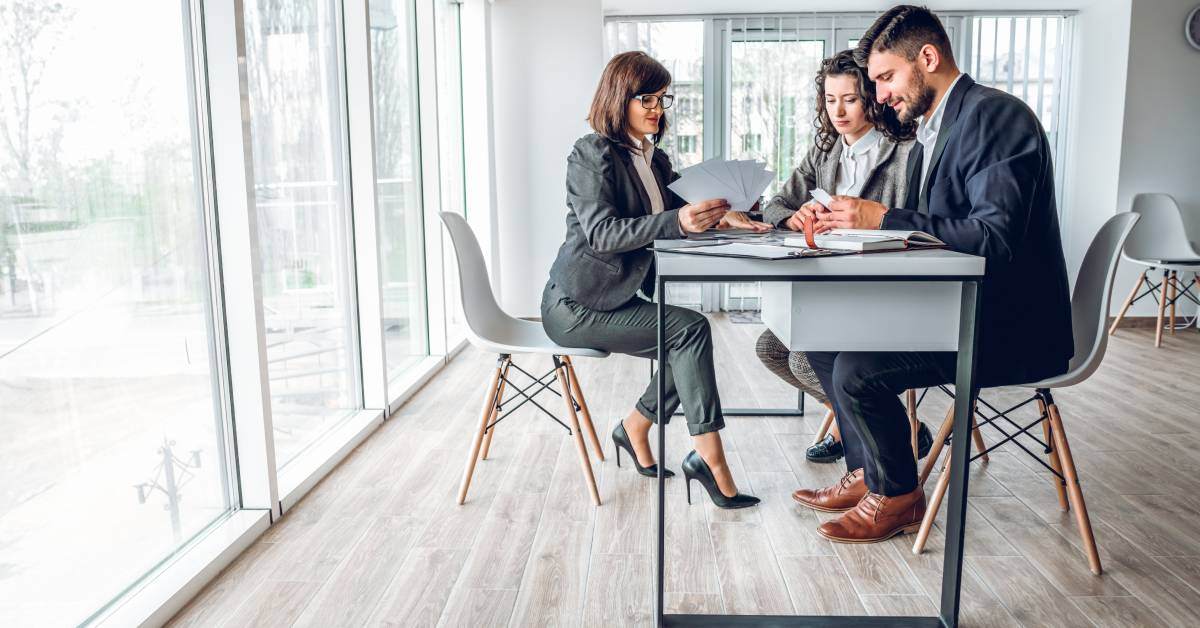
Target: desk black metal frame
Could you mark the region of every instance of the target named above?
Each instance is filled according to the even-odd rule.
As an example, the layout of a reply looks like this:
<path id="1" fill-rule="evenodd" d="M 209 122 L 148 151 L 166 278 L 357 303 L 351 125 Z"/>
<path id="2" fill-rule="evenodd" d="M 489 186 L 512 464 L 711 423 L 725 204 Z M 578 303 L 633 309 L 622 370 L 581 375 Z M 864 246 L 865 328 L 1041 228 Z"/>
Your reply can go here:
<path id="1" fill-rule="evenodd" d="M 658 477 L 655 618 L 658 627 L 691 626 L 823 626 L 958 627 L 968 485 L 970 439 L 951 439 L 950 491 L 947 509 L 943 575 L 939 617 L 799 616 L 745 616 L 666 614 L 664 604 L 666 490 L 661 464 Z M 701 282 L 838 282 L 861 281 L 892 282 L 951 282 L 962 283 L 955 390 L 974 391 L 979 296 L 982 278 L 978 276 L 909 276 L 757 275 L 747 276 L 709 275 L 661 275 L 657 277 L 656 294 L 665 294 L 666 284 L 672 281 Z M 954 433 L 968 434 L 973 395 L 955 396 Z M 663 336 L 665 305 L 660 299 L 657 305 L 657 360 L 660 365 L 667 356 Z M 664 422 L 658 421 L 658 460 L 666 460 L 666 431 Z M 665 395 L 665 381 L 659 378 L 657 391 L 659 408 Z"/>

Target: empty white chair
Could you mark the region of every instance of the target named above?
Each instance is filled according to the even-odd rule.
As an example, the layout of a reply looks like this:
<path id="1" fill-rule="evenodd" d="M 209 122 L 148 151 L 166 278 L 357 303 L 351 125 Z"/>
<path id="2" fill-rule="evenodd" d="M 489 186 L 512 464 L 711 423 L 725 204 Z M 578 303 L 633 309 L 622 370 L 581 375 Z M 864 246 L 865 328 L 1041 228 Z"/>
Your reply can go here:
<path id="1" fill-rule="evenodd" d="M 1041 422 L 1045 442 L 1038 441 L 1048 456 L 1048 464 L 1043 463 L 1052 473 L 1062 510 L 1072 509 L 1092 573 L 1099 575 L 1102 569 L 1078 476 L 1058 408 L 1050 390 L 1073 386 L 1087 380 L 1100 365 L 1107 347 L 1107 336 L 1104 331 L 1108 316 L 1112 287 L 1122 247 L 1139 216 L 1133 213 L 1121 213 L 1109 219 L 1093 239 L 1084 257 L 1072 296 L 1072 329 L 1075 351 L 1065 374 L 1022 386 L 1034 389 L 1034 396 L 985 421 L 1005 436 L 992 449 L 1010 441 L 1034 456 L 1016 436 Z M 948 485 L 950 474 L 945 466 L 931 499 L 913 547 L 914 554 L 922 551 Z M 1040 412 L 1039 420 L 1023 428 L 1006 415 L 1010 412 L 1035 400 Z M 1015 431 L 1011 434 L 997 422 L 1004 419 Z M 1038 440 L 1033 435 L 1025 432 L 1031 439 Z M 938 455 L 931 452 L 930 461 Z"/>
<path id="2" fill-rule="evenodd" d="M 575 356 L 604 358 L 610 354 L 604 351 L 559 346 L 546 335 L 540 322 L 521 320 L 508 315 L 499 306 L 492 291 L 480 246 L 470 226 L 461 215 L 442 211 L 439 215 L 449 232 L 458 264 L 461 300 L 470 342 L 478 348 L 499 356 L 484 399 L 480 422 L 474 435 L 457 499 L 459 505 L 464 504 L 477 461 L 487 457 L 497 422 L 525 403 L 531 403 L 561 424 L 557 418 L 534 400 L 540 392 L 548 391 L 563 398 L 570 422 L 568 429 L 575 442 L 585 482 L 595 505 L 600 505 L 600 498 L 582 432 L 586 431 L 596 455 L 602 462 L 604 458 L 571 358 Z M 551 356 L 554 369 L 541 377 L 532 376 L 513 361 L 513 354 L 539 354 Z M 522 390 L 513 384 L 515 394 L 508 401 L 515 401 L 519 395 L 524 399 L 501 415 L 508 403 L 504 399 L 509 370 L 514 367 L 535 382 Z M 552 376 L 558 383 L 562 393 L 551 388 L 548 379 Z"/>
<path id="3" fill-rule="evenodd" d="M 1200 255 L 1188 237 L 1180 208 L 1171 195 L 1159 193 L 1141 193 L 1134 196 L 1131 211 L 1141 217 L 1126 244 L 1122 255 L 1125 259 L 1145 267 L 1109 330 L 1112 335 L 1132 304 L 1151 294 L 1158 304 L 1155 347 L 1161 346 L 1164 316 L 1169 310 L 1169 330 L 1175 334 L 1176 301 L 1183 296 L 1200 305 L 1200 300 L 1192 292 L 1192 287 L 1197 284 L 1196 273 L 1200 271 Z M 1180 273 L 1192 273 L 1192 277 L 1182 289 L 1178 275 Z M 1162 282 L 1156 284 L 1150 277 L 1151 273 L 1161 269 Z"/>

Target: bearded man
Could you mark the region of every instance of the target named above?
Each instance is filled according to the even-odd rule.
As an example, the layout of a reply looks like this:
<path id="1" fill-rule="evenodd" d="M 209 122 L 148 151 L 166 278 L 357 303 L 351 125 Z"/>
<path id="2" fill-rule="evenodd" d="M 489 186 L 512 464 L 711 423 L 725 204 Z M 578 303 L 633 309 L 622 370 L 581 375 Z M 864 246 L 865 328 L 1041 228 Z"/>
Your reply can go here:
<path id="1" fill-rule="evenodd" d="M 817 215 L 818 229 L 837 228 L 920 230 L 940 238 L 952 250 L 984 257 L 976 381 L 981 388 L 1026 383 L 1066 372 L 1073 350 L 1069 290 L 1056 208 L 1051 150 L 1045 133 L 1033 111 L 1020 98 L 976 83 L 958 70 L 944 26 L 928 8 L 903 5 L 885 12 L 866 32 L 855 51 L 856 60 L 876 83 L 877 100 L 894 108 L 903 121 L 919 120 L 916 145 L 908 156 L 908 195 L 903 207 L 890 207 L 859 198 L 839 196 Z M 917 528 L 927 508 L 911 447 L 909 421 L 897 395 L 906 390 L 954 382 L 956 359 L 955 352 L 808 352 L 808 358 L 837 412 L 844 442 L 848 474 L 832 487 L 796 490 L 793 499 L 813 509 L 844 514 L 821 525 L 818 533 L 836 542 L 874 543 Z"/>

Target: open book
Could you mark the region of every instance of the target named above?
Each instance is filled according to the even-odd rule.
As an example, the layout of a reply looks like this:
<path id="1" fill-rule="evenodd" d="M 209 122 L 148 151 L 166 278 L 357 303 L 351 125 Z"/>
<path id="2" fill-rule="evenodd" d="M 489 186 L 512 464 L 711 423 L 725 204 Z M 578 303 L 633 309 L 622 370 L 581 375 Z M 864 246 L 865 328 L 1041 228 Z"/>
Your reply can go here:
<path id="1" fill-rule="evenodd" d="M 818 248 L 825 249 L 856 251 L 878 251 L 883 250 L 945 246 L 944 242 L 927 233 L 919 231 L 851 229 L 834 229 L 828 232 L 814 236 L 814 242 Z M 806 241 L 802 235 L 785 237 L 784 242 L 786 246 L 808 248 Z"/>

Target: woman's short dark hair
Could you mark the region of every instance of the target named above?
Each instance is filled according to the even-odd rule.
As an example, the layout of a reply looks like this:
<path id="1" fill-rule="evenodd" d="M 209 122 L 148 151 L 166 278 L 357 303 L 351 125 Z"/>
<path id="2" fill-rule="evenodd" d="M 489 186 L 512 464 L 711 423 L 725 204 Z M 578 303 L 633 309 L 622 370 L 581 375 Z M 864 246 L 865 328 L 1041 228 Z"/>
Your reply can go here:
<path id="1" fill-rule="evenodd" d="M 865 70 L 855 62 L 853 51 L 845 50 L 822 61 L 820 69 L 815 79 L 816 91 L 816 113 L 813 124 L 816 129 L 816 147 L 825 153 L 832 149 L 839 136 L 829 116 L 825 102 L 826 93 L 825 86 L 826 79 L 831 76 L 850 76 L 856 80 L 858 96 L 866 114 L 866 118 L 875 128 L 891 139 L 898 142 L 910 139 L 915 136 L 916 123 L 902 124 L 892 108 L 877 101 L 874 82 L 869 79 Z"/>
<path id="2" fill-rule="evenodd" d="M 669 86 L 672 79 L 670 72 L 659 62 L 640 50 L 617 54 L 609 61 L 602 74 L 589 110 L 587 121 L 596 133 L 622 145 L 631 144 L 628 132 L 627 108 L 631 99 L 638 95 L 657 92 Z M 668 127 L 668 121 L 665 112 L 659 117 L 659 127 L 653 141 L 658 144 Z"/>

